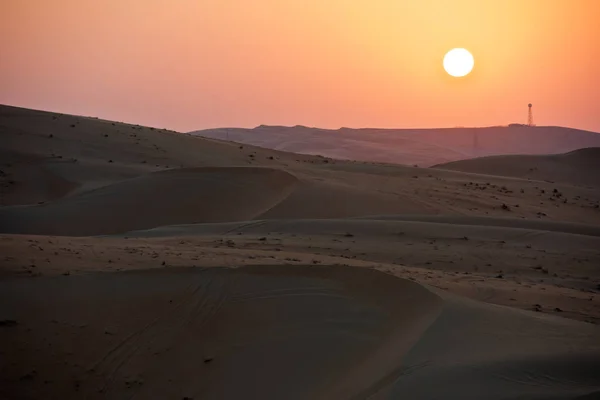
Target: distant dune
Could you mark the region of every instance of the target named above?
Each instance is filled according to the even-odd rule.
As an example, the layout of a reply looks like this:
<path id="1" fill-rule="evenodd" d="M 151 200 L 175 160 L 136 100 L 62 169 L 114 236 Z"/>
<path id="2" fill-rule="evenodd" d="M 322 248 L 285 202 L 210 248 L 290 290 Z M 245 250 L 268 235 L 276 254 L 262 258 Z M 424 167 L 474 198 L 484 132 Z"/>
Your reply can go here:
<path id="1" fill-rule="evenodd" d="M 411 398 L 502 399 L 589 399 L 600 392 L 600 269 L 600 199 L 598 134 L 561 128 L 502 128 L 399 131 L 262 127 L 252 130 L 216 130 L 213 134 L 261 138 L 261 147 L 99 119 L 0 106 L 0 344 L 0 398 L 353 399 Z M 560 153 L 555 155 L 487 155 L 494 152 Z M 290 150 L 359 160 L 345 160 L 281 151 Z M 393 163 L 432 165 L 436 168 L 421 168 Z M 474 155 L 486 157 L 447 163 Z"/>
<path id="2" fill-rule="evenodd" d="M 553 155 L 527 155 L 493 156 L 459 161 L 433 166 L 437 168 L 483 174 L 515 177 L 523 179 L 531 179 L 567 183 L 577 185 L 600 187 L 600 147 L 577 150 L 565 154 Z"/>
<path id="3" fill-rule="evenodd" d="M 600 134 L 592 132 L 562 127 L 531 127 L 514 125 L 509 127 L 422 129 L 356 129 L 344 128 L 332 130 L 304 127 L 260 126 L 254 129 L 226 128 L 195 131 L 190 134 L 231 141 L 296 153 L 320 155 L 337 159 L 342 159 L 426 166 L 475 157 L 504 154 L 551 154 L 562 153 L 586 147 L 600 147 Z"/>

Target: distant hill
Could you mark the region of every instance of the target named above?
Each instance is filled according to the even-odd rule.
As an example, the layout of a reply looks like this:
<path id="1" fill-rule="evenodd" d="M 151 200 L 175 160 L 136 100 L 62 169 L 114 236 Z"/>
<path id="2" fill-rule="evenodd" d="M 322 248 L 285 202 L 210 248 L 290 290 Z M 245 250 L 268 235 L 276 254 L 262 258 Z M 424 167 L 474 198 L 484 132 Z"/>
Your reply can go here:
<path id="1" fill-rule="evenodd" d="M 457 161 L 434 166 L 436 168 L 473 173 L 515 177 L 525 179 L 531 179 L 565 183 L 587 186 L 600 187 L 600 147 L 576 150 L 565 154 L 553 155 L 521 155 L 493 156 Z"/>
<path id="2" fill-rule="evenodd" d="M 290 127 L 262 125 L 253 129 L 225 128 L 195 131 L 190 134 L 217 139 L 226 140 L 268 148 L 303 154 L 320 155 L 333 158 L 412 165 L 416 164 L 425 167 L 448 162 L 484 156 L 514 154 L 552 154 L 563 153 L 587 147 L 600 147 L 600 133 L 561 127 L 531 127 L 519 125 L 504 127 L 423 129 L 357 129 L 343 128 L 336 130 L 331 130 L 299 126 Z"/>

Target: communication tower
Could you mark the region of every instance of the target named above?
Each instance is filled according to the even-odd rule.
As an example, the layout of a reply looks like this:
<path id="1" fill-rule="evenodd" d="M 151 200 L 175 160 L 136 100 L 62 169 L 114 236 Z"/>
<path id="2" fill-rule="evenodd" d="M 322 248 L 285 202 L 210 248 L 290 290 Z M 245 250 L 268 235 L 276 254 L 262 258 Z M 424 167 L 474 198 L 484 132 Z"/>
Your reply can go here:
<path id="1" fill-rule="evenodd" d="M 535 126 L 533 120 L 532 104 L 530 102 L 528 105 L 528 116 L 527 125 L 531 127 L 531 126 Z"/>

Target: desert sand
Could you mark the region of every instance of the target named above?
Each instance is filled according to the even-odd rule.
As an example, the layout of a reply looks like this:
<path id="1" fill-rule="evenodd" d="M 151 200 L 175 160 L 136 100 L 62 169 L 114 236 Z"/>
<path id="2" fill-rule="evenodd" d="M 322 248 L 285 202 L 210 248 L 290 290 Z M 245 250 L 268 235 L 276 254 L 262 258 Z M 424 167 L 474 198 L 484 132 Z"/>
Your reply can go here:
<path id="1" fill-rule="evenodd" d="M 505 155 L 454 162 L 447 150 L 423 149 L 434 169 L 303 155 L 118 122 L 0 106 L 0 398 L 177 399 L 433 399 L 589 399 L 600 397 L 600 194 L 597 148 L 571 149 L 564 155 Z M 335 148 L 337 142 L 324 135 L 328 147 Z"/>

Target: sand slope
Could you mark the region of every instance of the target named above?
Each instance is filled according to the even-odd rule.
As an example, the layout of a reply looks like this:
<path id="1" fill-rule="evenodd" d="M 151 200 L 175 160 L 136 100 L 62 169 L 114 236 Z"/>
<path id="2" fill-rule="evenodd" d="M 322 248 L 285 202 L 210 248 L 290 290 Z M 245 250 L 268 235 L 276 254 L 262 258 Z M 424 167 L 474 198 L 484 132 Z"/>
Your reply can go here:
<path id="1" fill-rule="evenodd" d="M 197 168 L 170 170 L 144 175 L 46 204 L 31 206 L 17 206 L 0 208 L 0 230 L 13 233 L 31 233 L 51 235 L 70 235 L 74 236 L 108 234 L 180 223 L 246 220 L 261 214 L 277 204 L 289 194 L 296 182 L 296 177 L 280 170 L 252 167 L 226 168 Z"/>
<path id="2" fill-rule="evenodd" d="M 253 129 L 226 128 L 195 131 L 190 134 L 211 138 L 231 141 L 304 154 L 316 154 L 337 159 L 342 159 L 393 163 L 426 167 L 437 164 L 474 157 L 503 154 L 548 154 L 568 152 L 580 148 L 600 146 L 600 134 L 592 132 L 560 127 L 530 127 L 520 126 L 473 128 L 421 129 L 355 129 L 343 128 L 336 130 L 320 129 L 301 126 L 290 127 L 276 126 L 260 126 Z"/>
<path id="3" fill-rule="evenodd" d="M 0 364 L 3 371 L 2 396 L 113 398 L 333 399 L 364 398 L 398 398 L 427 399 L 440 396 L 465 399 L 570 398 L 600 390 L 599 328 L 592 325 L 475 303 L 430 291 L 414 283 L 362 268 L 338 267 L 255 267 L 236 269 L 174 269 L 73 277 L 60 277 L 2 282 L 0 312 L 15 319 L 15 323 L 0 330 L 2 342 L 8 345 Z"/>
<path id="4" fill-rule="evenodd" d="M 281 166 L 286 162 L 279 160 L 280 155 L 272 151 L 265 152 L 260 149 L 242 148 L 238 145 L 197 138 L 167 130 L 83 117 L 24 109 L 0 105 L 0 201 L 0 206 L 23 204 L 35 204 L 86 191 L 150 173 L 175 168 L 253 166 Z"/>
<path id="5" fill-rule="evenodd" d="M 566 154 L 552 155 L 528 155 L 494 156 L 458 161 L 437 165 L 434 168 L 493 175 L 509 176 L 518 178 L 560 182 L 576 185 L 600 187 L 600 176 L 597 172 L 600 167 L 600 147 L 577 150 Z"/>

